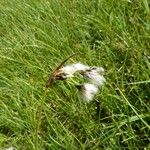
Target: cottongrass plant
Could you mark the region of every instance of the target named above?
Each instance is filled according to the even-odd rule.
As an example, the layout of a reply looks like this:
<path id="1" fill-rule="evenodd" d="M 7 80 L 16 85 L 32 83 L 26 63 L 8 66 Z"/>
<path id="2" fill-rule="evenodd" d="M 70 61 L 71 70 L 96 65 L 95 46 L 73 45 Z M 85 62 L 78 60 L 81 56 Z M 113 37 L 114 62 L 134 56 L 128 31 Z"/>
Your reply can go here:
<path id="1" fill-rule="evenodd" d="M 82 101 L 88 102 L 88 103 L 93 100 L 93 99 L 99 90 L 99 89 L 106 81 L 103 75 L 104 73 L 104 68 L 100 67 L 91 67 L 83 64 L 79 62 L 78 63 L 72 64 L 71 64 L 64 66 L 58 70 L 58 74 L 57 75 L 56 80 L 62 80 L 74 77 L 76 72 L 79 72 L 85 78 L 86 82 L 81 84 L 82 85 L 75 86 L 79 89 L 81 98 L 84 100 Z"/>
<path id="2" fill-rule="evenodd" d="M 88 83 L 83 83 L 80 87 L 79 89 L 82 89 L 80 90 L 81 92 L 81 96 L 85 102 L 89 102 L 88 103 L 92 101 L 95 96 L 98 92 L 100 87 L 106 82 L 106 80 L 103 75 L 104 73 L 104 68 L 100 67 L 91 67 L 91 68 L 87 70 L 82 72 L 83 77 L 87 80 Z"/>
<path id="3" fill-rule="evenodd" d="M 88 103 L 92 101 L 96 94 L 97 94 L 98 90 L 97 86 L 93 85 L 95 84 L 88 83 L 84 83 L 81 85 L 79 85 L 75 86 L 79 89 L 80 93 L 80 96 L 83 101 Z"/>
<path id="4" fill-rule="evenodd" d="M 63 78 L 67 79 L 68 78 L 74 77 L 74 74 L 77 72 L 81 71 L 85 71 L 89 69 L 91 67 L 81 64 L 83 63 L 78 62 L 80 63 L 77 63 L 65 66 L 60 69 L 60 74 L 61 74 Z"/>

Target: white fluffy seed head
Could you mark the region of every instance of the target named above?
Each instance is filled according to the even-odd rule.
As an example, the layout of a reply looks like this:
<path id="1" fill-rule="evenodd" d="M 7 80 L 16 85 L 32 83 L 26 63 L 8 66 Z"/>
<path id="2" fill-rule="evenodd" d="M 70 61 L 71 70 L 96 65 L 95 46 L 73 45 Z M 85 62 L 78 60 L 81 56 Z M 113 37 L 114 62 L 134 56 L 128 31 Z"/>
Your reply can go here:
<path id="1" fill-rule="evenodd" d="M 60 69 L 60 73 L 61 72 L 68 74 L 71 74 L 75 72 L 75 70 L 73 66 L 72 65 L 68 65 L 63 67 Z"/>
<path id="2" fill-rule="evenodd" d="M 103 67 L 96 67 L 95 71 L 101 75 L 103 75 L 105 71 Z"/>
<path id="3" fill-rule="evenodd" d="M 63 78 L 70 78 L 74 76 L 74 74 L 76 71 L 72 65 L 67 65 L 69 66 L 64 66 L 64 67 L 60 69 L 60 73 L 61 73 Z"/>
<path id="4" fill-rule="evenodd" d="M 98 91 L 98 88 L 94 85 L 89 83 L 85 83 L 82 85 L 81 94 L 81 99 L 82 97 L 84 101 L 88 103 L 91 102 Z"/>
<path id="5" fill-rule="evenodd" d="M 88 78 L 89 76 L 88 81 L 93 84 L 98 86 L 102 86 L 106 81 L 106 80 L 103 76 L 99 75 L 94 75 L 90 74 L 89 73 Z"/>
<path id="6" fill-rule="evenodd" d="M 103 75 L 105 71 L 104 68 L 100 67 L 89 67 L 91 68 L 85 71 L 85 72 L 89 73 L 88 72 L 95 74 Z"/>
<path id="7" fill-rule="evenodd" d="M 74 76 L 74 74 L 78 71 L 84 71 L 88 69 L 89 69 L 89 67 L 80 63 L 75 63 L 77 64 L 73 64 L 65 66 L 60 69 L 60 72 L 63 74 L 64 78 L 70 78 Z"/>
<path id="8" fill-rule="evenodd" d="M 90 83 L 95 85 L 98 86 L 102 86 L 106 81 L 106 79 L 104 77 L 94 70 L 95 71 L 92 70 L 90 71 L 88 71 L 84 73 L 84 75 Z"/>
<path id="9" fill-rule="evenodd" d="M 73 64 L 73 66 L 76 70 L 77 71 L 84 71 L 90 68 L 89 66 L 84 65 L 80 63 L 75 63 L 77 64 Z"/>

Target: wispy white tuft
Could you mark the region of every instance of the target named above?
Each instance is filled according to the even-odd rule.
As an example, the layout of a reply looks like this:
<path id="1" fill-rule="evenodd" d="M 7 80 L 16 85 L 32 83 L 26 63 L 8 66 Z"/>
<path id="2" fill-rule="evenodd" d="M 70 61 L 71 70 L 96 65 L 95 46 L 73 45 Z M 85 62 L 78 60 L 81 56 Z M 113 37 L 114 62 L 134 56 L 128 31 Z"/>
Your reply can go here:
<path id="1" fill-rule="evenodd" d="M 88 83 L 86 83 L 82 84 L 83 88 L 81 90 L 81 95 L 84 101 L 89 102 L 93 100 L 95 95 L 96 95 L 99 89 L 99 87 L 101 87 L 106 81 L 106 80 L 103 75 L 104 73 L 104 69 L 101 67 L 91 67 L 91 68 L 82 72 L 83 76 L 87 79 Z"/>
<path id="2" fill-rule="evenodd" d="M 88 83 L 84 83 L 83 85 L 82 83 L 81 92 L 81 96 L 85 102 L 89 103 L 90 102 L 91 102 L 98 91 L 98 89 L 95 85 Z"/>
<path id="3" fill-rule="evenodd" d="M 101 86 L 106 82 L 106 80 L 103 75 L 100 75 L 104 73 L 104 70 L 101 66 L 100 68 L 92 69 L 84 72 L 84 75 L 88 81 L 90 83 L 100 87 Z"/>
<path id="4" fill-rule="evenodd" d="M 92 66 L 91 71 L 97 73 L 101 75 L 103 75 L 105 71 L 103 67 L 93 67 Z"/>
<path id="5" fill-rule="evenodd" d="M 64 66 L 64 67 L 60 69 L 60 71 L 63 75 L 65 78 L 70 78 L 74 76 L 75 75 L 73 75 L 76 71 L 72 65 L 67 65 L 69 66 Z"/>
<path id="6" fill-rule="evenodd" d="M 78 63 L 74 64 L 65 66 L 59 70 L 61 71 L 59 72 L 63 73 L 64 78 L 69 78 L 73 77 L 76 72 L 79 71 L 84 71 L 90 68 L 90 67 L 87 66 L 80 63 Z"/>
<path id="7" fill-rule="evenodd" d="M 77 64 L 73 64 L 73 66 L 76 70 L 77 71 L 84 71 L 90 69 L 90 67 L 82 64 L 80 63 L 75 63 Z"/>

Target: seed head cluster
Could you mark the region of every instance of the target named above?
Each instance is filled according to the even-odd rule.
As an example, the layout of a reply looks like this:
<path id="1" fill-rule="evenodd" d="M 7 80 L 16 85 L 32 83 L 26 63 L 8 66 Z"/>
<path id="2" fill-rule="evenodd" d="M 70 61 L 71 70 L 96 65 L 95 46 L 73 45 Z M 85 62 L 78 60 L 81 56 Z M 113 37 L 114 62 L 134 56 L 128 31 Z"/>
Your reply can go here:
<path id="1" fill-rule="evenodd" d="M 86 102 L 88 103 L 92 101 L 97 93 L 98 93 L 99 89 L 106 81 L 106 80 L 103 75 L 104 75 L 104 68 L 100 67 L 92 67 L 85 65 L 84 65 L 81 63 L 77 63 L 69 65 L 62 67 L 59 71 L 59 77 L 60 75 L 62 79 L 65 79 L 74 77 L 76 72 L 79 72 L 85 79 L 85 83 L 83 83 L 79 85 L 76 86 L 79 90 L 81 98 Z"/>

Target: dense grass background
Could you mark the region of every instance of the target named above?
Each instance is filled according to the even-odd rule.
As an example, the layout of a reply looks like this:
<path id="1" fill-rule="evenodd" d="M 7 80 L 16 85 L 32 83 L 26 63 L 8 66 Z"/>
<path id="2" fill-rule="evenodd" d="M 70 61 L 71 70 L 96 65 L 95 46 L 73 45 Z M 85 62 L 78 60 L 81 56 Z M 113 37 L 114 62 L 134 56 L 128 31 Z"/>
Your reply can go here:
<path id="1" fill-rule="evenodd" d="M 150 149 L 150 49 L 150 12 L 148 0 L 68 0 L 1 0 L 0 3 L 0 148 L 5 148 L 13 145 L 16 149 L 31 150 L 54 149 L 104 149 L 108 150 L 115 149 Z M 77 89 L 73 86 L 80 80 L 77 78 L 62 82 L 58 82 L 46 91 L 45 88 L 45 83 L 52 69 L 68 56 L 78 51 L 81 54 L 71 59 L 68 63 L 80 61 L 85 64 L 93 66 L 103 66 L 106 71 L 105 77 L 108 81 L 96 98 L 100 103 L 100 112 L 98 115 L 95 101 L 89 104 L 85 104 L 77 96 Z"/>

